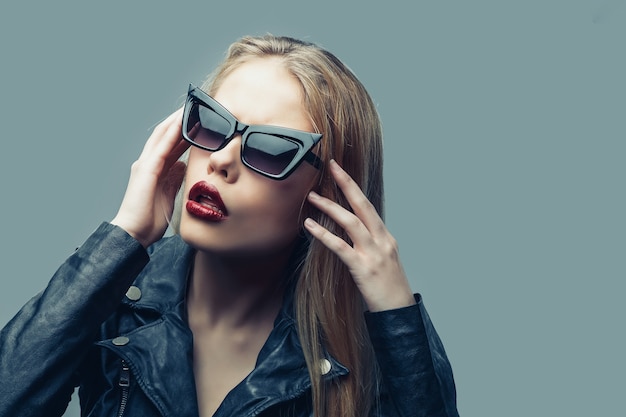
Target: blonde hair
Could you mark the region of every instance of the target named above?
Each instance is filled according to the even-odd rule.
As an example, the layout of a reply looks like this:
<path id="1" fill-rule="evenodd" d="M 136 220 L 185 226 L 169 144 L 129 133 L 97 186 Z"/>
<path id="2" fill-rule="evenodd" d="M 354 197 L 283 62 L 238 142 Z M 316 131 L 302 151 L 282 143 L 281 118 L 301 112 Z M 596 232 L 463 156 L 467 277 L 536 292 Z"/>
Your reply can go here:
<path id="1" fill-rule="evenodd" d="M 269 57 L 276 59 L 300 82 L 304 95 L 304 105 L 316 130 L 324 135 L 321 141 L 314 150 L 323 162 L 316 188 L 318 192 L 349 209 L 349 204 L 326 170 L 330 159 L 334 159 L 351 175 L 381 216 L 383 215 L 382 148 L 382 128 L 375 106 L 365 88 L 349 68 L 331 53 L 314 44 L 287 37 L 267 35 L 260 37 L 244 37 L 230 46 L 224 61 L 209 77 L 202 88 L 213 95 L 225 77 L 241 64 L 251 59 Z M 322 244 L 314 239 L 310 242 L 303 239 L 299 253 L 305 253 L 299 261 L 300 266 L 294 297 L 295 312 L 298 330 L 312 383 L 312 394 L 315 416 L 344 417 L 359 417 L 368 415 L 377 393 L 377 366 L 363 317 L 364 306 L 362 298 L 345 264 Z M 351 370 L 348 375 L 335 381 L 325 381 L 320 372 L 320 364 L 326 351 Z M 303 216 L 311 217 L 330 231 L 349 242 L 349 238 L 343 229 L 327 216 L 308 205 L 303 206 Z"/>

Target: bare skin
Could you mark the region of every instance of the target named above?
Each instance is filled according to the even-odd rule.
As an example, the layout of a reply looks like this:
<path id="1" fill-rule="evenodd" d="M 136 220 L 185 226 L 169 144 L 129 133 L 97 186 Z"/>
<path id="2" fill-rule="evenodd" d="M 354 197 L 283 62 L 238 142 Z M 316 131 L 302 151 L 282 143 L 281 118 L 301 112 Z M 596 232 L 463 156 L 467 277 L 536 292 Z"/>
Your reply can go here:
<path id="1" fill-rule="evenodd" d="M 269 179 L 245 167 L 241 161 L 241 137 L 237 136 L 219 151 L 208 152 L 195 148 L 190 151 L 185 183 L 186 191 L 199 181 L 208 182 L 218 190 L 228 212 L 227 218 L 220 221 L 208 221 L 187 211 L 182 212 L 180 236 L 197 250 L 188 289 L 187 308 L 190 326 L 194 336 L 194 370 L 200 415 L 204 417 L 213 415 L 227 394 L 253 370 L 259 353 L 273 327 L 273 323 L 282 304 L 283 283 L 293 245 L 300 230 L 299 211 L 317 173 L 310 165 L 301 165 L 292 175 L 281 181 Z M 214 97 L 245 123 L 279 125 L 301 130 L 311 130 L 310 120 L 303 106 L 301 85 L 274 59 L 258 59 L 242 65 L 223 79 Z"/>
<path id="2" fill-rule="evenodd" d="M 192 148 L 187 174 L 187 183 L 203 176 L 217 186 L 235 222 L 207 223 L 183 216 L 180 236 L 197 250 L 188 287 L 187 306 L 190 327 L 194 337 L 194 369 L 200 417 L 208 417 L 213 415 L 229 391 L 252 371 L 259 353 L 270 332 L 282 302 L 281 286 L 292 245 L 300 228 L 304 227 L 347 265 L 369 309 L 377 312 L 415 304 L 407 278 L 400 262 L 397 244 L 370 203 L 353 180 L 334 161 L 330 163 L 332 177 L 349 201 L 353 213 L 326 198 L 309 192 L 313 168 L 303 163 L 287 180 L 275 181 L 260 177 L 242 164 L 240 158 L 240 139 L 235 139 L 221 150 L 212 153 Z M 163 236 L 172 212 L 175 193 L 185 174 L 185 165 L 177 160 L 190 145 L 181 136 L 182 110 L 178 110 L 155 128 L 139 158 L 133 165 L 127 191 L 117 214 L 111 223 L 121 227 L 147 247 Z M 276 79 L 266 79 L 239 90 L 236 82 L 229 94 L 218 95 L 216 99 L 225 101 L 232 112 L 246 123 L 273 124 L 312 131 L 293 110 L 294 106 L 287 95 L 278 99 L 275 92 L 283 90 L 287 77 L 279 71 Z M 297 211 L 305 200 L 327 214 L 346 230 L 352 241 L 350 245 L 310 219 L 299 225 Z M 269 96 L 271 101 L 252 107 L 242 98 L 241 91 L 254 95 L 250 101 L 257 104 Z M 251 218 L 258 227 L 244 227 Z M 257 109 L 272 109 L 271 113 L 257 113 Z M 273 224 L 286 224 L 280 231 Z M 269 91 L 255 90 L 267 85 Z M 259 66 L 253 73 L 263 74 Z M 289 120 L 280 120 L 285 115 L 289 115 Z"/>
<path id="3" fill-rule="evenodd" d="M 327 214 L 345 229 L 353 242 L 352 246 L 340 238 L 334 235 L 311 219 L 306 219 L 304 224 L 311 234 L 330 249 L 349 267 L 352 277 L 357 285 L 370 311 L 384 311 L 414 305 L 415 301 L 407 278 L 400 261 L 397 242 L 390 233 L 372 205 L 349 175 L 334 161 L 330 161 L 330 171 L 355 213 L 349 212 L 336 203 L 313 192 L 308 194 L 308 201 Z"/>
<path id="4" fill-rule="evenodd" d="M 227 394 L 253 370 L 259 353 L 273 327 L 273 323 L 281 305 L 282 295 L 280 284 L 276 282 L 282 275 L 281 269 L 264 262 L 255 263 L 255 275 L 246 267 L 231 265 L 217 271 L 222 274 L 219 278 L 214 269 L 207 271 L 203 267 L 212 262 L 196 259 L 193 276 L 216 277 L 216 279 L 191 279 L 188 291 L 188 314 L 189 324 L 194 336 L 194 370 L 199 407 L 201 416 L 212 416 Z M 239 277 L 254 276 L 258 278 L 253 282 L 237 282 L 231 271 L 238 271 Z M 258 271 L 265 271 L 264 276 L 259 276 Z M 275 266 L 280 264 L 272 260 Z"/>

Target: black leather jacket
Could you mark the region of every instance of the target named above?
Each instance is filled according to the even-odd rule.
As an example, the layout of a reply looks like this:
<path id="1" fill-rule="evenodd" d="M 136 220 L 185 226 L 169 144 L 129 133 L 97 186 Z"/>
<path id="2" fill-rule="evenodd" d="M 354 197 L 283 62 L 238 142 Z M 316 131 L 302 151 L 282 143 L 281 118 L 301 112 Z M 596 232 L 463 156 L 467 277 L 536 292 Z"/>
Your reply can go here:
<path id="1" fill-rule="evenodd" d="M 120 228 L 104 223 L 87 240 L 58 270 L 45 290 L 26 304 L 0 333 L 0 417 L 63 415 L 75 386 L 80 386 L 80 399 L 83 416 L 198 416 L 192 361 L 192 334 L 187 324 L 184 300 L 186 281 L 193 251 L 178 237 L 164 238 L 147 251 Z M 444 350 L 418 295 L 418 305 L 407 308 L 365 315 L 384 379 L 374 416 L 458 416 L 452 372 Z M 311 416 L 310 381 L 287 298 L 268 339 L 261 351 L 254 371 L 227 395 L 215 416 Z M 325 378 L 340 378 L 350 371 L 328 355 L 330 368 L 320 369 Z"/>

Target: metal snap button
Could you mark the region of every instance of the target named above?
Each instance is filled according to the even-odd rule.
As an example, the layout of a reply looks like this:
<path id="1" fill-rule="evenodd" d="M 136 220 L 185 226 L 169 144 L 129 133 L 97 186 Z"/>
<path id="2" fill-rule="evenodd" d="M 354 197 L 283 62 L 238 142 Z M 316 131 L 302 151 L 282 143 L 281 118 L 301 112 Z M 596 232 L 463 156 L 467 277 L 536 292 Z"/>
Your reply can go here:
<path id="1" fill-rule="evenodd" d="M 327 375 L 330 371 L 332 366 L 329 360 L 325 358 L 323 358 L 320 362 L 319 367 L 320 365 L 320 370 L 322 375 Z"/>
<path id="2" fill-rule="evenodd" d="M 131 286 L 126 293 L 126 297 L 130 300 L 133 301 L 137 301 L 141 298 L 142 294 L 140 289 L 139 288 L 135 286 Z"/>
<path id="3" fill-rule="evenodd" d="M 129 343 L 129 338 L 125 336 L 120 336 L 113 339 L 112 338 L 112 343 L 116 346 L 123 346 Z"/>

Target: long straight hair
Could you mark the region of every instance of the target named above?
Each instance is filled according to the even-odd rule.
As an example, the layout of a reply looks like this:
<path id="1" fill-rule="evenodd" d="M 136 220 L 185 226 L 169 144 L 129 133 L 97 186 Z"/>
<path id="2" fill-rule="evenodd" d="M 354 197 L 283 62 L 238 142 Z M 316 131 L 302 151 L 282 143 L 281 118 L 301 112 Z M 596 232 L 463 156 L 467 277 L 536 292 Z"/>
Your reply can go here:
<path id="1" fill-rule="evenodd" d="M 267 35 L 260 37 L 244 37 L 230 46 L 223 62 L 209 77 L 202 87 L 210 94 L 215 94 L 224 78 L 240 65 L 254 58 L 277 58 L 301 84 L 304 94 L 304 105 L 317 132 L 324 134 L 321 142 L 314 150 L 323 162 L 315 188 L 321 194 L 349 209 L 349 204 L 327 170 L 330 159 L 335 159 L 352 177 L 382 217 L 383 213 L 382 148 L 382 129 L 378 114 L 371 98 L 362 84 L 348 67 L 332 54 L 317 45 L 287 37 Z M 301 247 L 295 252 L 304 254 L 300 260 L 294 302 L 298 332 L 311 378 L 313 406 L 316 417 L 360 417 L 368 415 L 377 395 L 378 369 L 363 317 L 364 305 L 362 298 L 345 264 L 322 244 L 315 240 L 302 239 Z M 349 369 L 349 375 L 334 381 L 325 381 L 320 371 L 320 364 L 327 351 Z M 350 242 L 346 232 L 327 216 L 305 203 L 302 210 L 302 216 L 311 217 L 334 234 Z"/>

